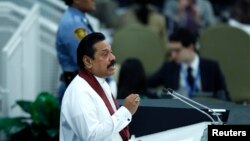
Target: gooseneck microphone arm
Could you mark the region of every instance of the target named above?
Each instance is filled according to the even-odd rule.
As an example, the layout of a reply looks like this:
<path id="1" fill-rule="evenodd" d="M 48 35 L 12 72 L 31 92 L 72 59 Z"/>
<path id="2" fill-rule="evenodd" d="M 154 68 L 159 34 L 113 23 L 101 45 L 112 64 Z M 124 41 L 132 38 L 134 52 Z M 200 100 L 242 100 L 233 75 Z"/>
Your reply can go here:
<path id="1" fill-rule="evenodd" d="M 165 94 L 170 95 L 186 104 L 197 110 L 207 116 L 211 120 L 213 124 L 221 124 L 223 123 L 216 112 L 212 109 L 195 101 L 188 98 L 180 94 L 169 88 L 168 89 L 164 88 L 163 87 L 162 94 Z M 217 121 L 213 120 L 215 119 L 213 118 L 207 113 L 194 105 L 192 105 L 195 104 L 208 110 L 209 112 L 210 110 L 213 114 L 214 115 L 217 117 Z M 192 104 L 190 103 L 194 103 Z"/>

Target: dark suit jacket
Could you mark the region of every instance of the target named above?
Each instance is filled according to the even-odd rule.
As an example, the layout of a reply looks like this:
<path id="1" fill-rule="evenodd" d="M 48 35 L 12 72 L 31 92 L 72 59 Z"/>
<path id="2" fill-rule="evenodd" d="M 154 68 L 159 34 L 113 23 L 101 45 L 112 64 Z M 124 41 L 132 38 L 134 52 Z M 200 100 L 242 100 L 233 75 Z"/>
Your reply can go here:
<path id="1" fill-rule="evenodd" d="M 225 100 L 230 100 L 225 81 L 224 77 L 218 63 L 215 61 L 207 59 L 201 58 L 200 59 L 199 67 L 200 71 L 201 83 L 202 91 L 205 92 L 211 92 L 213 93 L 213 97 Z M 170 88 L 174 90 L 178 90 L 179 89 L 180 71 L 181 68 L 179 64 L 178 64 L 173 61 L 169 61 L 171 62 L 165 62 L 159 70 L 148 79 L 149 88 L 150 87 L 156 87 L 162 85 L 166 88 Z"/>

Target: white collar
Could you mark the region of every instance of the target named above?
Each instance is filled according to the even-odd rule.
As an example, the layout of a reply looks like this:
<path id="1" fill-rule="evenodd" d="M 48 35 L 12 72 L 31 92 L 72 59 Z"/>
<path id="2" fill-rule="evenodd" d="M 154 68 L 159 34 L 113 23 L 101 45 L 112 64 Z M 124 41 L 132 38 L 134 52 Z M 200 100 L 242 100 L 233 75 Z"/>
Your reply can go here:
<path id="1" fill-rule="evenodd" d="M 105 83 L 105 79 L 100 77 L 98 77 L 94 75 L 94 76 L 97 80 L 99 83 L 99 84 L 103 85 Z"/>
<path id="2" fill-rule="evenodd" d="M 194 71 L 198 70 L 199 66 L 199 60 L 200 62 L 198 55 L 196 54 L 193 61 L 191 62 L 190 67 L 194 70 L 196 70 Z M 184 68 L 186 70 L 189 65 L 185 63 L 182 63 L 182 68 Z"/>

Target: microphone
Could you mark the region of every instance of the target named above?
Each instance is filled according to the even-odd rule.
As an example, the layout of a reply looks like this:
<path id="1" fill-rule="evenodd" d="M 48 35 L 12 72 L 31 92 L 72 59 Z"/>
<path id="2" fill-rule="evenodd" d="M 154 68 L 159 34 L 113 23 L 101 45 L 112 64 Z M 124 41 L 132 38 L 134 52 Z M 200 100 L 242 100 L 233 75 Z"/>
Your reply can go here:
<path id="1" fill-rule="evenodd" d="M 175 98 L 190 106 L 195 109 L 207 116 L 212 122 L 213 125 L 223 125 L 223 123 L 219 116 L 221 114 L 218 112 L 224 112 L 227 110 L 223 109 L 212 109 L 193 100 L 191 100 L 191 99 L 180 94 L 169 88 L 163 88 L 162 90 L 162 94 L 170 95 Z M 208 113 L 197 107 L 198 105 L 199 106 L 206 109 L 210 112 L 212 112 L 212 116 L 213 115 L 217 118 L 216 120 L 209 115 Z M 197 106 L 196 106 L 192 104 L 196 104 Z"/>

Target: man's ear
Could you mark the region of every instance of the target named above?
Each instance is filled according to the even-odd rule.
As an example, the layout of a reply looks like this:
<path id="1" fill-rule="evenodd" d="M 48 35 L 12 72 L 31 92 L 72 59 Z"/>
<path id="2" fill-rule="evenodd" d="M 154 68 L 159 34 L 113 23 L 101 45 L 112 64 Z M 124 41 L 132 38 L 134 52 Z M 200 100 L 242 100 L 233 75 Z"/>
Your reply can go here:
<path id="1" fill-rule="evenodd" d="M 85 55 L 84 55 L 82 59 L 83 62 L 86 68 L 90 69 L 92 66 L 92 59 L 89 57 Z"/>

